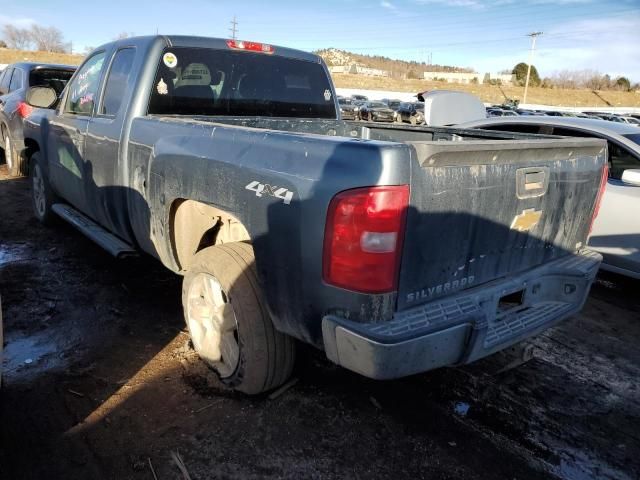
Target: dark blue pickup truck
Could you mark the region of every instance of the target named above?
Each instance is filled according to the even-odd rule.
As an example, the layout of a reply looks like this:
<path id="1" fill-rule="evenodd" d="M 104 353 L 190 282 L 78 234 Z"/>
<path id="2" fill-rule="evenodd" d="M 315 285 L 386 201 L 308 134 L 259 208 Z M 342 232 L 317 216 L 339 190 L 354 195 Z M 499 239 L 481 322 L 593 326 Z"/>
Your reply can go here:
<path id="1" fill-rule="evenodd" d="M 323 61 L 316 55 L 254 42 L 177 36 L 126 38 L 97 48 L 81 65 L 59 98 L 47 88 L 30 89 L 28 99 L 35 108 L 25 123 L 25 154 L 29 161 L 35 215 L 45 224 L 61 216 L 119 258 L 141 250 L 159 259 L 168 268 L 184 277 L 182 298 L 185 318 L 196 350 L 228 386 L 253 395 L 284 383 L 293 369 L 297 339 L 323 349 L 331 361 L 377 380 L 395 378 L 443 366 L 468 363 L 534 335 L 577 312 L 583 305 L 601 258 L 584 248 L 602 187 L 607 146 L 600 140 L 544 137 L 474 130 L 341 121 L 335 91 Z"/>

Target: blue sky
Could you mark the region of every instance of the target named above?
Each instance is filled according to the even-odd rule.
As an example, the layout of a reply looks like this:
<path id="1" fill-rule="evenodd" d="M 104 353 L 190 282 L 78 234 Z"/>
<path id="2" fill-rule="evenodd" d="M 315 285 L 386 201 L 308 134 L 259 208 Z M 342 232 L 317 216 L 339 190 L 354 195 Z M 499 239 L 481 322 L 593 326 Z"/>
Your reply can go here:
<path id="1" fill-rule="evenodd" d="M 538 40 L 534 62 L 544 77 L 565 69 L 574 70 L 591 69 L 613 75 L 625 75 L 640 82 L 640 0 L 375 0 L 271 1 L 239 0 L 121 1 L 80 2 L 76 0 L 0 0 L 0 24 L 27 25 L 32 22 L 59 27 L 77 51 L 111 40 L 121 31 L 137 34 L 170 33 L 228 37 L 231 18 L 237 17 L 239 38 L 309 50 L 334 47 L 361 53 L 424 61 L 430 53 L 434 63 L 473 67 L 479 72 L 507 69 L 527 59 L 530 40 L 525 34 L 534 31 L 545 32 Z"/>

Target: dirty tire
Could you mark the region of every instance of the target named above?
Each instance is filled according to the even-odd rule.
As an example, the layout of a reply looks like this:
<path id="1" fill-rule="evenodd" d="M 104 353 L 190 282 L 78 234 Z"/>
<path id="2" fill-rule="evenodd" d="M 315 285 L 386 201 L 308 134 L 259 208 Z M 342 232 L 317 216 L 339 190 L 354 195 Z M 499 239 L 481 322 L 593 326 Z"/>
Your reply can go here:
<path id="1" fill-rule="evenodd" d="M 411 126 L 412 125 L 417 125 L 417 120 L 415 116 L 411 116 L 410 119 Z"/>
<path id="2" fill-rule="evenodd" d="M 53 192 L 47 176 L 45 173 L 40 160 L 40 154 L 37 152 L 32 155 L 29 164 L 29 170 L 32 205 L 34 214 L 39 221 L 46 225 L 51 225 L 55 223 L 58 218 L 51 208 L 56 201 L 56 197 Z"/>
<path id="3" fill-rule="evenodd" d="M 222 382 L 231 388 L 250 395 L 254 395 L 271 390 L 281 385 L 289 378 L 294 365 L 296 349 L 295 340 L 291 337 L 276 330 L 267 311 L 262 290 L 259 285 L 257 278 L 253 248 L 249 243 L 236 242 L 206 248 L 196 254 L 188 272 L 184 277 L 182 297 L 185 319 L 189 327 L 189 307 L 190 289 L 195 288 L 202 274 L 212 277 L 219 283 L 227 303 L 232 306 L 235 317 L 237 332 L 236 337 L 239 349 L 237 365 L 234 371 L 221 375 L 221 369 L 214 363 L 206 361 L 218 374 Z"/>
<path id="4" fill-rule="evenodd" d="M 17 153 L 14 146 L 7 127 L 3 125 L 2 130 L 3 142 L 2 147 L 4 150 L 5 161 L 7 165 L 9 174 L 14 177 L 24 176 L 25 171 L 21 157 Z"/>

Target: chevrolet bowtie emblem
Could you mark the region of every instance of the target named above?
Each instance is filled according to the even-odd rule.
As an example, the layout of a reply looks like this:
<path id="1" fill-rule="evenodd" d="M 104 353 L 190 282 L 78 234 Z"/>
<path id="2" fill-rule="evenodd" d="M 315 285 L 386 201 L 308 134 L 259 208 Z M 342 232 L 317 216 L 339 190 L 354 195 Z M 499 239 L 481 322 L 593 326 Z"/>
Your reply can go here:
<path id="1" fill-rule="evenodd" d="M 543 211 L 537 211 L 534 209 L 526 209 L 520 214 L 515 216 L 513 220 L 510 228 L 517 231 L 521 232 L 525 232 L 530 230 L 536 226 L 540 219 Z"/>

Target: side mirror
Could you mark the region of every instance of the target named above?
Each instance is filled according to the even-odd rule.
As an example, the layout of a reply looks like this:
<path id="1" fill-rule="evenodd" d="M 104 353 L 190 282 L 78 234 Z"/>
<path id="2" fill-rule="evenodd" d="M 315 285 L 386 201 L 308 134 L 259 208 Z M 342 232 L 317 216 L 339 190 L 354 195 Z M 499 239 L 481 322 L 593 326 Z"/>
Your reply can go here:
<path id="1" fill-rule="evenodd" d="M 625 170 L 624 169 L 621 179 L 623 183 L 634 186 L 640 186 L 640 169 L 629 169 Z"/>
<path id="2" fill-rule="evenodd" d="M 26 94 L 26 102 L 33 107 L 49 109 L 53 108 L 58 101 L 58 97 L 56 91 L 50 87 L 37 86 L 29 88 Z"/>

